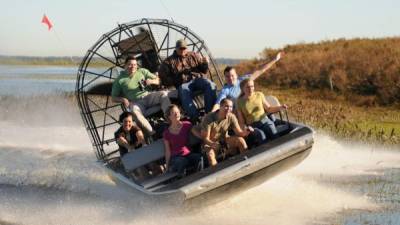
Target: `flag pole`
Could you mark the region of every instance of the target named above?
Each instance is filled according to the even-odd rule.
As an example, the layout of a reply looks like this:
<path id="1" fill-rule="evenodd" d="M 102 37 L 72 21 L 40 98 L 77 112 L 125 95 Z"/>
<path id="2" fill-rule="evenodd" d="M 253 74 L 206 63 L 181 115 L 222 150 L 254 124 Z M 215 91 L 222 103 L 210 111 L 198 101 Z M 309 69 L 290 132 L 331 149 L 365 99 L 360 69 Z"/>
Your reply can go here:
<path id="1" fill-rule="evenodd" d="M 73 64 L 75 64 L 77 63 L 73 60 L 72 55 L 69 51 L 65 46 L 63 42 L 54 28 L 53 27 L 53 31 L 57 39 L 60 43 L 60 44 L 64 51 L 68 53 L 69 58 Z"/>
<path id="2" fill-rule="evenodd" d="M 69 58 L 73 64 L 77 64 L 76 63 L 73 59 L 72 56 L 68 50 L 65 46 L 63 42 L 56 31 L 48 17 L 44 14 L 41 22 L 47 25 L 49 32 L 52 28 L 54 33 L 58 41 L 62 47 L 64 51 L 68 53 Z"/>

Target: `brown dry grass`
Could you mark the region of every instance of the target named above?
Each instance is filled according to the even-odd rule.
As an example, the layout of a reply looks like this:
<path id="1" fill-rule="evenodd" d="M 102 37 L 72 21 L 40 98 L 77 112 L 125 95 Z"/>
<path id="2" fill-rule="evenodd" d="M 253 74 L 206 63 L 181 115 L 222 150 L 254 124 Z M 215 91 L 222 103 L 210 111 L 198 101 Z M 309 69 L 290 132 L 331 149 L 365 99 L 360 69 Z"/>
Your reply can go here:
<path id="1" fill-rule="evenodd" d="M 341 39 L 333 41 L 327 41 L 318 43 L 289 45 L 282 49 L 265 49 L 261 54 L 261 58 L 247 61 L 241 63 L 236 67 L 240 75 L 253 70 L 260 64 L 272 60 L 278 51 L 284 50 L 286 55 L 270 73 L 259 81 L 265 85 L 269 86 L 273 85 L 283 88 L 304 88 L 310 90 L 316 90 L 323 91 L 332 89 L 338 95 L 342 96 L 349 101 L 365 106 L 382 105 L 389 106 L 395 104 L 400 105 L 400 38 L 385 38 L 381 39 L 357 39 L 349 40 Z"/>

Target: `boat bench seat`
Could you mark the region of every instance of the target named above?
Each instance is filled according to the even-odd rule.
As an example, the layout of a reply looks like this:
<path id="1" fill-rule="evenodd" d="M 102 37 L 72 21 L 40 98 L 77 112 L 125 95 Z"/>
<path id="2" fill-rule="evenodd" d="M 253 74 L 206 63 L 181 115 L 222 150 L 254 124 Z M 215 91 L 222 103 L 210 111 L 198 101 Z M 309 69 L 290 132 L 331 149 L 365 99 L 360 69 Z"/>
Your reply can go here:
<path id="1" fill-rule="evenodd" d="M 289 124 L 278 124 L 280 125 L 276 125 L 277 133 L 280 134 L 285 132 L 289 130 L 290 129 Z"/>
<path id="2" fill-rule="evenodd" d="M 290 129 L 290 127 L 288 123 L 281 123 L 276 125 L 277 132 L 278 134 L 282 134 Z M 265 96 L 266 101 L 271 105 L 269 106 L 279 106 L 281 105 L 279 101 L 275 96 L 269 95 L 267 96 Z M 280 116 L 280 120 L 282 121 L 282 116 L 281 112 L 278 112 Z M 275 112 L 274 114 L 276 114 Z M 288 121 L 288 118 L 287 119 Z"/>
<path id="3" fill-rule="evenodd" d="M 122 163 L 124 167 L 127 172 L 131 172 L 136 169 L 152 162 L 156 161 L 165 157 L 164 144 L 161 139 L 149 144 L 151 145 L 144 146 L 135 150 L 125 154 L 122 158 Z M 170 172 L 166 172 L 155 177 L 150 178 L 143 181 L 141 185 L 147 189 L 148 188 L 153 187 L 161 183 L 171 179 L 177 176 L 177 173 Z"/>
<path id="4" fill-rule="evenodd" d="M 122 163 L 124 167 L 127 172 L 131 172 L 136 169 L 152 162 L 160 159 L 164 157 L 165 154 L 163 141 L 161 139 L 154 142 L 149 145 L 136 149 L 126 154 L 122 157 Z"/>

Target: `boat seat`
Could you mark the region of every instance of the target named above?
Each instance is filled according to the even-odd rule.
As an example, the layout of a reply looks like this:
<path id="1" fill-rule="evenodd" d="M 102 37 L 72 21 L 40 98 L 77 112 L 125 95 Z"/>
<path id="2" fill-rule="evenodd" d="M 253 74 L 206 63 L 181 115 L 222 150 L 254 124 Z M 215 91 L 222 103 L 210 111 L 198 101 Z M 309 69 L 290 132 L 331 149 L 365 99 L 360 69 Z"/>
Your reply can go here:
<path id="1" fill-rule="evenodd" d="M 124 167 L 127 172 L 131 172 L 136 169 L 149 163 L 160 159 L 164 157 L 165 154 L 163 141 L 161 139 L 154 142 L 149 145 L 136 149 L 126 154 L 122 157 L 122 163 Z"/>
<path id="2" fill-rule="evenodd" d="M 279 101 L 275 96 L 269 95 L 265 97 L 265 100 L 272 106 L 279 106 L 281 105 Z"/>
<path id="3" fill-rule="evenodd" d="M 290 127 L 289 123 L 285 123 L 276 124 L 277 133 L 280 134 L 281 134 L 289 130 L 290 128 Z M 275 96 L 269 95 L 265 97 L 266 101 L 271 105 L 269 106 L 279 106 L 281 105 L 279 101 Z M 279 114 L 281 122 L 283 121 L 283 117 L 281 111 L 277 112 L 277 114 Z M 286 115 L 287 117 L 287 112 Z"/>
<path id="4" fill-rule="evenodd" d="M 277 130 L 278 135 L 279 134 L 289 130 L 290 129 L 289 124 L 280 124 L 275 126 Z"/>
<path id="5" fill-rule="evenodd" d="M 143 166 L 160 159 L 164 158 L 165 154 L 164 149 L 164 144 L 162 139 L 156 141 L 149 145 L 140 148 L 130 152 L 124 155 L 121 160 L 124 167 L 127 172 L 131 172 L 136 169 Z M 167 172 L 145 180 L 141 182 L 142 186 L 147 189 L 155 186 L 171 179 L 177 176 L 178 174 L 174 172 Z"/>

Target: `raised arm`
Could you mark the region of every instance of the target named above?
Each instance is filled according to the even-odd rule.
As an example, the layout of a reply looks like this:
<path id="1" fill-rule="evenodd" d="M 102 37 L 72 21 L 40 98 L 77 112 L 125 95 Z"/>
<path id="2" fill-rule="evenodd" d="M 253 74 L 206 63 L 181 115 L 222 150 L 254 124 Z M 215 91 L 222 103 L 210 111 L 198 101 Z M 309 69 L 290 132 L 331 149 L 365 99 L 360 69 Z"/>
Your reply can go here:
<path id="1" fill-rule="evenodd" d="M 283 52 L 279 52 L 273 60 L 265 64 L 259 69 L 253 72 L 251 76 L 250 75 L 250 79 L 255 80 L 262 74 L 264 73 L 272 67 L 275 63 L 279 61 L 282 56 L 283 58 L 284 53 Z"/>

